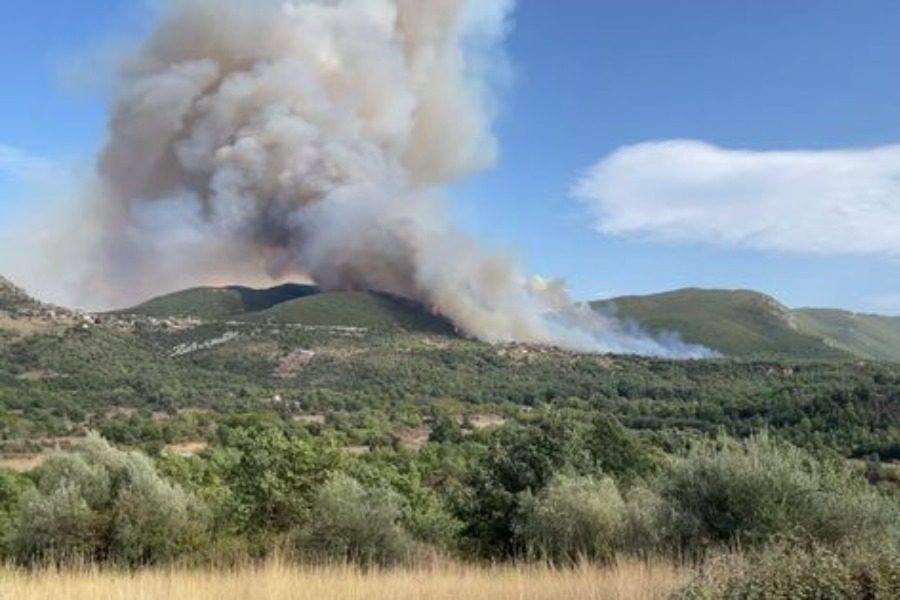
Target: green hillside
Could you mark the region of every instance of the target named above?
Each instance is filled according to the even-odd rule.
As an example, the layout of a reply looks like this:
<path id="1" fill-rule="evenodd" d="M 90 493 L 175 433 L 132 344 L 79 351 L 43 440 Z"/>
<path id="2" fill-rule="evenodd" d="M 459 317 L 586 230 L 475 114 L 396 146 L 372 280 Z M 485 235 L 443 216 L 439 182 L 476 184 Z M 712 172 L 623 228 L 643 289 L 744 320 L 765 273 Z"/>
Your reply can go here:
<path id="1" fill-rule="evenodd" d="M 176 317 L 194 317 L 207 320 L 212 320 L 237 317 L 246 313 L 266 310 L 280 303 L 311 295 L 317 293 L 317 289 L 312 285 L 287 284 L 267 289 L 256 289 L 239 286 L 232 286 L 220 288 L 210 287 L 200 287 L 176 292 L 152 299 L 135 307 L 118 312 L 143 315 L 159 318 Z"/>
<path id="2" fill-rule="evenodd" d="M 831 345 L 867 359 L 900 362 L 900 317 L 892 317 L 853 313 L 848 311 L 828 309 L 802 309 L 793 311 L 798 327 L 806 333 L 825 339 Z"/>
<path id="3" fill-rule="evenodd" d="M 431 315 L 418 303 L 382 293 L 370 292 L 344 292 L 320 293 L 316 287 L 309 285 L 288 284 L 268 289 L 257 289 L 235 286 L 222 288 L 204 287 L 190 289 L 155 298 L 136 307 L 118 312 L 125 314 L 135 314 L 159 318 L 176 317 L 191 317 L 212 321 L 226 319 L 320 326 L 383 328 L 397 327 L 409 330 L 446 333 L 454 331 L 452 325 L 445 319 Z"/>
<path id="4" fill-rule="evenodd" d="M 799 329 L 793 313 L 774 299 L 758 292 L 743 290 L 706 290 L 693 288 L 645 296 L 630 296 L 592 303 L 594 309 L 611 310 L 620 316 L 634 319 L 652 333 L 671 331 L 679 333 L 685 341 L 704 345 L 729 356 L 749 358 L 847 358 L 845 351 L 829 346 L 821 337 Z"/>
<path id="5" fill-rule="evenodd" d="M 23 290 L 4 278 L 0 276 L 0 311 L 11 313 L 17 313 L 26 310 L 32 310 L 40 308 L 40 303 L 33 299 Z"/>
<path id="6" fill-rule="evenodd" d="M 709 290 L 691 288 L 645 296 L 627 296 L 592 303 L 593 308 L 635 320 L 650 333 L 677 332 L 685 341 L 703 345 L 732 357 L 770 359 L 844 359 L 853 357 L 900 362 L 900 318 L 856 314 L 841 310 L 819 309 L 791 310 L 770 296 L 747 290 Z M 178 316 L 208 320 L 237 320 L 318 326 L 362 327 L 379 329 L 398 328 L 413 331 L 451 333 L 454 327 L 446 319 L 432 315 L 417 303 L 386 294 L 371 292 L 343 292 L 321 293 L 312 285 L 287 284 L 267 289 L 255 289 L 237 286 L 218 288 L 194 288 L 162 296 L 121 312 L 163 318 Z M 12 285 L 0 286 L 0 309 L 33 301 Z"/>
<path id="7" fill-rule="evenodd" d="M 313 326 L 333 326 L 379 328 L 399 327 L 407 330 L 452 333 L 453 327 L 447 320 L 430 314 L 417 303 L 386 294 L 370 292 L 365 293 L 355 292 L 353 293 L 322 293 L 296 299 L 278 304 L 267 310 L 252 314 L 248 318 L 279 323 L 289 323 Z"/>

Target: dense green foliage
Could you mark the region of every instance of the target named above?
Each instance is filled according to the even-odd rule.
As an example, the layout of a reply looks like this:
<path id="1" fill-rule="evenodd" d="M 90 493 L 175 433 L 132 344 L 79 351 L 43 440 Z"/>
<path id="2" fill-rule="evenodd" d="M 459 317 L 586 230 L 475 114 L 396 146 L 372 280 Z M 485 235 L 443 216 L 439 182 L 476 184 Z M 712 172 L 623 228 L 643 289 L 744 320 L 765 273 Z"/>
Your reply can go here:
<path id="1" fill-rule="evenodd" d="M 559 564 L 574 564 L 582 560 L 595 561 L 611 561 L 620 548 L 622 535 L 625 525 L 625 504 L 614 481 L 610 478 L 578 477 L 559 475 L 536 496 L 528 490 L 521 502 L 521 513 L 516 533 L 522 540 L 526 555 Z"/>
<path id="2" fill-rule="evenodd" d="M 230 448 L 236 449 L 238 457 L 227 476 L 233 481 L 235 519 L 241 531 L 253 534 L 269 532 L 285 532 L 307 521 L 313 494 L 340 466 L 342 456 L 335 447 L 326 440 L 309 440 L 304 437 L 289 437 L 284 431 L 270 427 L 259 427 L 248 430 L 240 430 L 229 436 Z"/>
<path id="3" fill-rule="evenodd" d="M 715 434 L 720 428 L 740 438 L 764 427 L 802 446 L 832 447 L 848 455 L 900 458 L 900 367 L 876 363 L 798 362 L 668 361 L 622 357 L 602 357 L 528 348 L 500 348 L 447 336 L 411 334 L 391 329 L 372 329 L 361 332 L 255 324 L 209 323 L 185 328 L 156 326 L 139 321 L 132 326 L 113 323 L 85 328 L 74 327 L 0 339 L 0 438 L 8 440 L 5 450 L 28 450 L 28 439 L 81 435 L 92 428 L 117 443 L 154 449 L 173 442 L 212 438 L 219 424 L 237 411 L 268 409 L 281 416 L 320 414 L 353 445 L 366 445 L 379 439 L 388 444 L 399 427 L 417 427 L 446 408 L 458 416 L 487 412 L 510 416 L 535 408 L 565 408 L 590 414 L 615 414 L 625 426 L 677 442 L 672 436 Z"/>
<path id="4" fill-rule="evenodd" d="M 12 546 L 16 528 L 20 522 L 22 499 L 31 481 L 24 477 L 8 472 L 0 471 L 0 559 L 7 560 L 12 557 Z"/>
<path id="5" fill-rule="evenodd" d="M 687 452 L 667 458 L 625 429 L 611 428 L 607 417 L 589 424 L 562 414 L 533 415 L 530 425 L 510 424 L 453 442 L 433 443 L 417 452 L 388 448 L 359 455 L 339 450 L 330 434 L 313 435 L 254 418 L 224 428 L 219 443 L 194 457 L 161 456 L 155 463 L 136 451 L 119 451 L 93 436 L 72 452 L 54 455 L 22 482 L 7 476 L 3 506 L 11 536 L 11 557 L 25 563 L 82 559 L 135 566 L 170 561 L 226 560 L 285 552 L 310 560 L 354 561 L 366 565 L 388 565 L 411 560 L 419 547 L 475 559 L 537 558 L 564 565 L 586 560 L 609 561 L 627 553 L 673 557 L 697 556 L 738 547 L 751 550 L 781 541 L 834 549 L 875 545 L 883 549 L 899 547 L 898 500 L 869 485 L 862 474 L 830 455 L 819 457 L 763 435 L 743 442 L 725 438 L 699 442 Z M 633 450 L 617 457 L 618 472 L 603 470 L 604 457 L 585 450 L 585 440 L 613 429 Z"/>
<path id="6" fill-rule="evenodd" d="M 23 494 L 12 545 L 15 558 L 23 562 L 83 560 L 132 565 L 146 565 L 174 559 L 199 549 L 206 533 L 205 508 L 177 485 L 162 479 L 149 459 L 141 453 L 115 450 L 98 437 L 89 437 L 75 453 L 54 455 L 33 473 L 34 488 Z"/>
<path id="7" fill-rule="evenodd" d="M 883 497 L 841 461 L 813 460 L 808 453 L 761 436 L 738 446 L 722 440 L 717 448 L 707 443 L 694 448 L 686 458 L 677 460 L 661 479 L 659 493 L 672 510 L 662 517 L 670 529 L 673 541 L 682 553 L 698 552 L 711 546 L 736 543 L 745 548 L 757 546 L 777 537 L 789 537 L 805 541 L 832 544 L 850 541 L 873 541 L 888 537 L 882 541 L 887 544 L 895 543 L 896 526 L 900 519 L 896 503 Z"/>
<path id="8" fill-rule="evenodd" d="M 387 487 L 366 487 L 347 475 L 338 475 L 320 488 L 314 499 L 310 520 L 299 538 L 300 551 L 315 558 L 335 562 L 348 562 L 366 565 L 388 566 L 407 561 L 411 558 L 411 541 L 401 522 L 401 501 L 398 493 Z"/>
<path id="9" fill-rule="evenodd" d="M 900 458 L 900 365 L 840 360 L 675 361 L 579 354 L 521 345 L 490 346 L 452 334 L 444 320 L 394 298 L 373 294 L 309 295 L 300 286 L 266 294 L 235 288 L 225 291 L 196 290 L 154 301 L 143 316 L 107 315 L 99 319 L 19 317 L 0 337 L 0 440 L 4 457 L 28 456 L 43 464 L 24 476 L 0 471 L 0 555 L 25 563 L 85 559 L 130 566 L 178 561 L 231 561 L 281 552 L 307 560 L 347 560 L 369 565 L 397 564 L 429 551 L 483 560 L 538 559 L 569 565 L 584 559 L 608 562 L 627 554 L 695 559 L 738 547 L 762 552 L 774 543 L 839 553 L 877 543 L 889 555 L 898 544 L 898 481 L 892 461 Z M 226 317 L 201 321 L 176 317 L 199 310 Z M 60 445 L 71 451 L 47 453 Z"/>

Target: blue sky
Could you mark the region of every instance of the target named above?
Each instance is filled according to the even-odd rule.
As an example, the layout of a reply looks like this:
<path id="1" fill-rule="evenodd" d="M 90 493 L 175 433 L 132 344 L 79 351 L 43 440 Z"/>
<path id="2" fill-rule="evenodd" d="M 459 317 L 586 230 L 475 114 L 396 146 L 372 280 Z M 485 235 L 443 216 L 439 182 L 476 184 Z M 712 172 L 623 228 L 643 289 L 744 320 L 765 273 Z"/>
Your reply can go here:
<path id="1" fill-rule="evenodd" d="M 881 170 L 870 175 L 868 154 L 854 157 L 846 172 L 844 157 L 829 153 L 836 149 L 864 150 L 900 143 L 900 3 L 890 0 L 732 0 L 618 0 L 558 2 L 519 0 L 507 49 L 514 73 L 501 98 L 501 112 L 495 128 L 503 150 L 496 168 L 450 190 L 460 222 L 498 247 L 516 252 L 531 271 L 567 279 L 578 298 L 647 292 L 683 286 L 748 287 L 772 293 L 791 305 L 826 305 L 900 314 L 900 254 L 890 240 L 900 235 L 894 220 L 900 200 L 891 196 L 896 171 L 890 151 L 875 155 Z M 105 133 L 103 47 L 112 38 L 129 38 L 150 25 L 145 0 L 110 0 L 76 3 L 65 0 L 0 3 L 0 68 L 5 90 L 0 103 L 0 225 L 34 206 L 33 182 L 11 174 L 10 163 L 35 162 L 30 172 L 45 177 L 44 162 L 87 168 Z M 680 214 L 663 224 L 652 213 L 689 204 L 710 189 L 707 172 L 687 169 L 689 177 L 655 168 L 684 148 L 664 145 L 629 154 L 630 161 L 601 162 L 617 150 L 645 142 L 676 139 L 702 140 L 711 149 L 697 158 L 726 165 L 729 179 L 715 181 L 725 212 Z M 814 175 L 824 171 L 855 177 L 861 171 L 862 191 L 884 187 L 885 193 L 871 199 L 852 230 L 841 231 L 843 209 L 856 215 L 855 195 L 828 195 L 842 183 Z M 603 167 L 587 199 L 576 200 L 571 189 L 599 164 Z M 636 181 L 662 181 L 663 193 L 636 188 Z M 734 230 L 736 222 L 754 221 L 754 236 Z M 800 158 L 770 154 L 774 151 L 813 150 Z M 762 189 L 760 201 L 747 197 L 747 186 Z M 84 68 L 86 55 L 98 60 L 96 72 Z M 727 149 L 754 150 L 750 155 L 732 156 Z M 823 232 L 808 231 L 808 222 L 822 223 Z M 856 244 L 857 239 L 870 237 L 882 243 Z M 798 185 L 784 184 L 796 174 Z M 829 183 L 822 200 L 819 186 Z M 798 162 L 816 167 L 798 170 Z"/>

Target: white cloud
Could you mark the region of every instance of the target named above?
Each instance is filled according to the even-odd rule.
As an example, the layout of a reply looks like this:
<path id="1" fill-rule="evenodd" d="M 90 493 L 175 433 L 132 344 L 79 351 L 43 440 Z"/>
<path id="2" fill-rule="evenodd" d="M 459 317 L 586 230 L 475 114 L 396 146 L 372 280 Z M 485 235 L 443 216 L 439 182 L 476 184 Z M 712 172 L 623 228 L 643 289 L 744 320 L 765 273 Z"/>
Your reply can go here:
<path id="1" fill-rule="evenodd" d="M 900 145 L 858 149 L 818 151 L 765 151 L 731 150 L 693 140 L 671 140 L 624 147 L 598 163 L 575 185 L 574 194 L 594 212 L 597 230 L 607 234 L 626 236 L 635 235 L 676 242 L 694 242 L 788 252 L 826 254 L 873 254 L 900 257 Z"/>

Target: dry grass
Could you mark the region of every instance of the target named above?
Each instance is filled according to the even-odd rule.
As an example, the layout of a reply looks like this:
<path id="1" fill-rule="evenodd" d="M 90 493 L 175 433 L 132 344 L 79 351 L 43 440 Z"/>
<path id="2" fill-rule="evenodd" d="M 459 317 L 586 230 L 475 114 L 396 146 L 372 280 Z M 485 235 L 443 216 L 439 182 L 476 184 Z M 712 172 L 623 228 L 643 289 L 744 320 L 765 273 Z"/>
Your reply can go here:
<path id="1" fill-rule="evenodd" d="M 447 565 L 417 569 L 365 572 L 349 567 L 299 568 L 277 563 L 264 566 L 230 571 L 148 570 L 132 574 L 98 570 L 29 572 L 12 570 L 0 571 L 0 597 L 21 600 L 321 600 L 445 600 L 455 599 L 490 600 L 588 600 L 623 599 L 646 600 L 666 598 L 686 580 L 687 573 L 669 565 L 632 562 L 608 568 L 585 567 L 572 570 L 557 570 L 541 567 L 498 567 L 484 568 Z"/>
<path id="2" fill-rule="evenodd" d="M 188 457 L 200 454 L 208 448 L 208 443 L 196 441 L 186 442 L 167 444 L 164 448 L 164 452 L 177 456 Z"/>
<path id="3" fill-rule="evenodd" d="M 28 454 L 4 456 L 0 459 L 0 469 L 12 471 L 18 473 L 27 473 L 39 467 L 45 460 L 49 454 L 43 453 L 41 454 Z"/>

